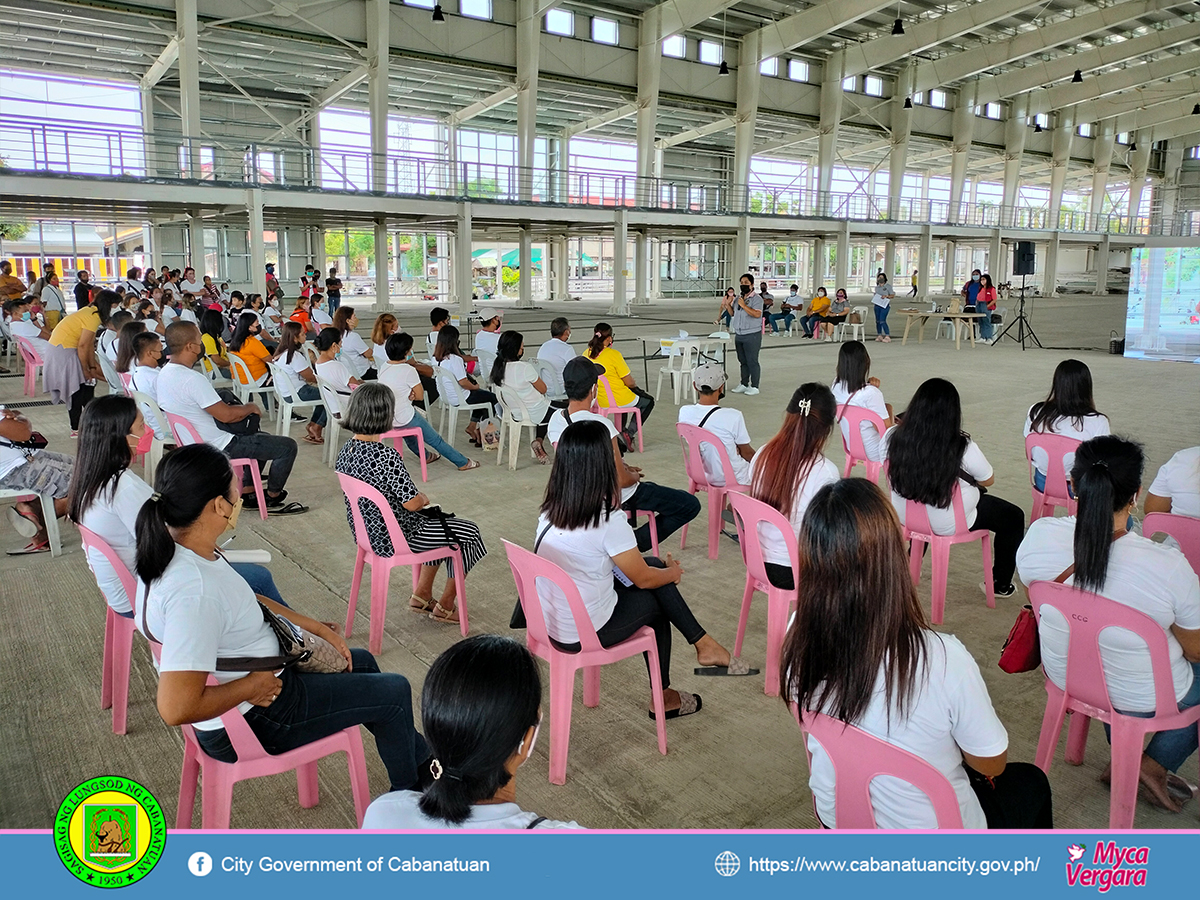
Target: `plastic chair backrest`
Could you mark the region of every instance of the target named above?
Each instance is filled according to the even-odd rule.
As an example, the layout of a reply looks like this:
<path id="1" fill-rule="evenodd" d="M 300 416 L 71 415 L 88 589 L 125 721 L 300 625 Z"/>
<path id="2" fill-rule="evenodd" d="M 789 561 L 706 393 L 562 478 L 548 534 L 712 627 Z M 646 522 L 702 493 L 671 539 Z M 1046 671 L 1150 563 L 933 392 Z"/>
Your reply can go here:
<path id="1" fill-rule="evenodd" d="M 522 401 L 516 390 L 506 384 L 501 384 L 495 388 L 505 413 L 509 415 L 511 421 L 519 423 L 531 423 L 535 421 L 532 414 Z"/>
<path id="2" fill-rule="evenodd" d="M 928 536 L 935 536 L 928 515 L 928 508 L 925 504 L 906 499 L 905 529 L 912 533 Z M 967 524 L 961 489 L 961 484 L 956 482 L 953 492 L 951 506 L 954 512 L 955 526 L 955 534 L 965 534 L 970 530 Z"/>
<path id="3" fill-rule="evenodd" d="M 615 404 L 614 394 L 607 375 L 601 374 L 598 377 L 599 386 L 605 393 L 598 393 L 597 398 L 597 402 L 602 409 L 616 409 L 623 408 Z M 600 398 L 602 398 L 607 398 L 607 403 Z"/>
<path id="4" fill-rule="evenodd" d="M 16 341 L 19 348 L 25 358 L 27 363 L 31 363 L 35 365 L 44 365 L 44 361 L 33 344 L 28 338 L 20 337 L 16 337 Z"/>
<path id="5" fill-rule="evenodd" d="M 520 602 L 525 614 L 529 635 L 544 646 L 551 646 L 540 596 L 537 591 L 537 580 L 543 579 L 556 585 L 567 600 L 579 637 L 582 652 L 594 652 L 603 650 L 593 624 L 573 579 L 561 567 L 505 539 L 503 542 L 516 585 Z"/>
<path id="6" fill-rule="evenodd" d="M 837 416 L 840 421 L 849 423 L 849 427 L 843 433 L 843 446 L 846 453 L 851 457 L 858 460 L 864 460 L 868 459 L 862 435 L 862 423 L 866 422 L 874 427 L 881 440 L 887 427 L 883 419 L 876 413 L 868 409 L 840 403 L 837 407 Z"/>
<path id="7" fill-rule="evenodd" d="M 147 394 L 132 388 L 129 393 L 142 410 L 144 419 L 147 410 L 153 417 L 156 425 L 160 428 L 164 427 L 168 420 L 158 406 L 155 400 Z M 153 431 L 149 427 L 149 423 L 147 423 L 148 431 Z"/>
<path id="8" fill-rule="evenodd" d="M 1078 439 L 1054 434 L 1034 432 L 1028 435 L 1025 440 L 1026 456 L 1030 463 L 1030 475 L 1032 483 L 1034 469 L 1032 459 L 1033 448 L 1039 448 L 1046 452 L 1048 459 L 1044 495 L 1065 501 L 1068 497 L 1068 475 L 1064 466 L 1064 457 L 1077 451 L 1082 442 Z"/>
<path id="9" fill-rule="evenodd" d="M 1200 518 L 1168 513 L 1149 513 L 1144 518 L 1142 525 L 1143 536 L 1150 537 L 1159 532 L 1169 535 L 1175 539 L 1194 570 L 1200 575 Z"/>
<path id="10" fill-rule="evenodd" d="M 121 583 L 126 596 L 131 605 L 135 603 L 136 589 L 136 580 L 125 564 L 110 545 L 93 532 L 81 525 L 76 525 L 82 539 L 82 545 L 85 550 L 85 560 L 88 551 L 93 549 L 102 555 L 113 569 Z M 89 560 L 89 569 L 91 564 Z"/>
<path id="11" fill-rule="evenodd" d="M 238 381 L 244 386 L 255 386 L 258 382 L 251 376 L 250 371 L 245 361 L 235 351 L 229 351 L 228 358 L 232 367 L 237 376 Z"/>
<path id="12" fill-rule="evenodd" d="M 108 384 L 114 391 L 121 394 L 125 393 L 124 386 L 113 362 L 102 350 L 98 350 L 94 355 L 99 362 Z"/>
<path id="13" fill-rule="evenodd" d="M 331 383 L 320 375 L 316 375 L 318 388 L 325 406 L 329 413 L 341 420 L 345 413 L 343 402 L 349 398 L 344 395 Z"/>
<path id="14" fill-rule="evenodd" d="M 295 403 L 300 400 L 298 389 L 292 392 L 289 401 L 287 392 L 287 388 L 296 388 L 290 371 L 284 370 L 277 361 L 268 361 L 267 365 L 275 395 L 283 403 Z"/>
<path id="15" fill-rule="evenodd" d="M 433 368 L 440 396 L 451 406 L 457 407 L 465 403 L 465 393 L 452 372 L 445 368 L 439 362 L 434 361 Z"/>
<path id="16" fill-rule="evenodd" d="M 339 472 L 337 476 L 344 494 L 349 502 L 353 524 L 353 534 L 357 547 L 371 556 L 377 556 L 371 545 L 368 531 L 365 524 L 360 503 L 362 499 L 375 506 L 384 521 L 393 549 L 393 555 L 405 555 L 411 552 L 391 506 L 379 490 L 364 482 L 346 474 Z"/>
<path id="17" fill-rule="evenodd" d="M 870 797 L 870 783 L 880 775 L 895 777 L 923 792 L 931 802 L 939 828 L 961 829 L 963 825 L 957 794 L 945 775 L 929 763 L 913 754 L 841 721 L 807 709 L 798 720 L 802 731 L 809 734 L 821 744 L 835 770 L 835 806 L 836 826 L 840 829 L 877 829 Z M 795 704 L 790 704 L 796 716 Z"/>
<path id="18" fill-rule="evenodd" d="M 166 420 L 178 446 L 187 446 L 193 444 L 200 444 L 204 442 L 195 426 L 186 418 L 177 414 L 165 413 Z"/>
<path id="19" fill-rule="evenodd" d="M 766 563 L 761 542 L 763 535 L 760 528 L 764 526 L 774 526 L 779 532 L 788 549 L 789 561 L 793 574 L 793 584 L 798 586 L 798 545 L 791 523 L 780 512 L 770 505 L 747 494 L 731 492 L 726 495 L 738 526 L 739 544 L 748 574 L 763 585 L 770 584 L 765 567 Z"/>
<path id="20" fill-rule="evenodd" d="M 1160 624 L 1149 616 L 1128 606 L 1069 585 L 1053 582 L 1035 581 L 1029 585 L 1029 596 L 1040 623 L 1045 605 L 1057 609 L 1068 626 L 1068 642 L 1065 691 L 1070 696 L 1099 709 L 1112 709 L 1101 660 L 1099 643 L 1102 633 L 1109 628 L 1119 628 L 1132 632 L 1145 642 L 1150 654 L 1156 700 L 1155 715 L 1161 717 L 1177 716 L 1178 712 L 1166 633 Z"/>
<path id="21" fill-rule="evenodd" d="M 556 397 L 565 397 L 566 395 L 561 373 L 552 361 L 538 357 L 535 362 L 540 377 L 547 386 L 549 395 Z"/>
<path id="22" fill-rule="evenodd" d="M 706 444 L 714 449 L 721 463 L 725 479 L 723 488 L 735 490 L 739 483 L 723 443 L 714 433 L 698 426 L 679 422 L 676 427 L 683 446 L 686 475 L 691 481 L 699 485 L 710 485 L 700 448 Z"/>
<path id="23" fill-rule="evenodd" d="M 476 372 L 476 380 L 481 383 L 486 381 L 490 383 L 492 369 L 495 362 L 497 354 L 487 350 L 476 348 L 475 354 L 478 360 Z"/>

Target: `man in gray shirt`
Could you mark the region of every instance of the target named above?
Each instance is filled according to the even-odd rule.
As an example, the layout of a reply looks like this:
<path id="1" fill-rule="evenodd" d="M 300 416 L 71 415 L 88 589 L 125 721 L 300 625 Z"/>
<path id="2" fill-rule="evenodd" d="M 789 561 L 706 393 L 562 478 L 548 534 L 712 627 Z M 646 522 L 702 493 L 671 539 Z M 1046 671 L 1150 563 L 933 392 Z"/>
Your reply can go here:
<path id="1" fill-rule="evenodd" d="M 754 395 L 758 394 L 761 371 L 759 361 L 762 339 L 763 296 L 753 292 L 753 278 L 748 274 L 741 277 L 741 295 L 736 299 L 732 325 L 735 347 L 740 369 L 740 384 L 733 388 L 733 392 Z"/>

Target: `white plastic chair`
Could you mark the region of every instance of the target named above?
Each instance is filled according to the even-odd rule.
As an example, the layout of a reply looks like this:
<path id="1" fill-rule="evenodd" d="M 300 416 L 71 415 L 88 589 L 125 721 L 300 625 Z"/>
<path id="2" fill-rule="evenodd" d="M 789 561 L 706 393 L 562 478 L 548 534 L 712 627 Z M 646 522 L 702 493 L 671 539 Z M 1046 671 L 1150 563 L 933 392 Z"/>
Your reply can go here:
<path id="1" fill-rule="evenodd" d="M 228 356 L 234 373 L 238 377 L 233 380 L 232 390 L 243 403 L 252 403 L 255 394 L 261 395 L 265 412 L 271 409 L 271 392 L 268 387 L 268 383 L 271 379 L 270 370 L 259 379 L 253 379 L 246 363 L 236 353 L 230 352 Z"/>
<path id="2" fill-rule="evenodd" d="M 13 353 L 13 348 L 15 341 L 8 324 L 4 320 L 3 315 L 0 315 L 0 338 L 3 342 L 4 346 L 6 364 L 11 360 Z"/>
<path id="3" fill-rule="evenodd" d="M 521 401 L 516 391 L 506 385 L 501 385 L 496 388 L 502 408 L 497 457 L 496 464 L 501 465 L 504 455 L 505 439 L 508 435 L 509 463 L 510 470 L 515 470 L 520 449 L 522 430 L 528 427 L 536 437 L 536 428 L 540 423 Z"/>
<path id="4" fill-rule="evenodd" d="M 865 340 L 865 323 L 869 309 L 865 306 L 857 306 L 851 308 L 850 314 L 858 314 L 860 321 L 856 323 L 850 323 L 848 315 L 846 321 L 835 326 L 833 336 L 835 341 L 845 341 L 845 329 L 851 329 L 851 340 Z"/>
<path id="5" fill-rule="evenodd" d="M 539 376 L 547 388 L 546 397 L 552 401 L 559 400 L 566 400 L 567 396 L 560 371 L 552 361 L 540 357 L 535 359 L 534 363 L 539 372 Z"/>
<path id="6" fill-rule="evenodd" d="M 103 351 L 97 349 L 95 356 L 99 363 L 112 393 L 122 396 L 126 395 L 126 390 L 114 363 L 108 357 Z"/>
<path id="7" fill-rule="evenodd" d="M 477 348 L 475 354 L 478 360 L 475 376 L 477 381 L 482 385 L 491 386 L 490 375 L 497 356 L 495 353 Z"/>
<path id="8" fill-rule="evenodd" d="M 291 416 L 295 410 L 305 410 L 314 411 L 323 404 L 321 400 L 302 401 L 297 394 L 293 394 L 290 400 L 286 396 L 283 385 L 291 385 L 291 378 L 274 362 L 268 362 L 268 368 L 279 412 L 277 419 L 277 434 L 289 437 L 291 424 Z"/>
<path id="9" fill-rule="evenodd" d="M 325 442 L 324 460 L 330 468 L 334 468 L 340 445 L 340 436 L 343 411 L 343 402 L 347 397 L 331 383 L 317 374 L 317 385 L 322 397 L 322 401 L 327 411 L 327 421 L 324 432 Z"/>
<path id="10" fill-rule="evenodd" d="M 492 407 L 490 403 L 470 403 L 464 390 L 459 384 L 453 373 L 435 361 L 433 367 L 439 393 L 437 403 L 441 409 L 441 416 L 439 433 L 453 447 L 457 428 L 459 410 L 471 412 L 475 410 L 485 410 L 492 414 Z M 449 424 L 449 430 L 447 430 L 447 419 Z"/>
<path id="11" fill-rule="evenodd" d="M 681 339 L 663 339 L 660 343 L 661 348 L 673 351 L 665 359 L 664 365 L 659 369 L 658 380 L 655 392 L 655 399 L 659 400 L 664 377 L 669 377 L 671 381 L 675 404 L 680 405 L 683 394 L 690 389 L 692 394 L 692 403 L 696 402 L 692 375 L 697 364 L 699 352 L 698 342 Z"/>
<path id="12" fill-rule="evenodd" d="M 147 430 L 154 435 L 145 456 L 144 467 L 145 482 L 153 485 L 155 472 L 164 452 L 165 442 L 159 438 L 156 430 L 151 429 L 149 420 L 147 424 Z M 155 422 L 165 433 L 170 434 L 168 420 L 153 398 L 146 393 L 131 389 L 130 394 L 141 410 L 145 419 L 148 412 Z"/>
<path id="13" fill-rule="evenodd" d="M 51 555 L 56 557 L 62 554 L 60 533 L 57 516 L 55 510 L 55 499 L 52 493 L 38 494 L 25 490 L 0 488 L 0 501 L 12 500 L 16 501 L 38 499 L 40 500 L 43 516 L 46 526 L 47 536 L 51 551 Z"/>

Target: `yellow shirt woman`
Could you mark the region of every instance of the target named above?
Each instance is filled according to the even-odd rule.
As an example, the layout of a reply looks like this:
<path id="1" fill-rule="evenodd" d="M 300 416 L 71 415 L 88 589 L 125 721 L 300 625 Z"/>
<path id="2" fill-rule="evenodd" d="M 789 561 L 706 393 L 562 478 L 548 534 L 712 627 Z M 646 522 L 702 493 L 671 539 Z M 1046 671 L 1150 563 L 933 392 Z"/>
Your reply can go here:
<path id="1" fill-rule="evenodd" d="M 825 316 L 831 304 L 831 299 L 827 296 L 816 296 L 812 299 L 811 310 L 811 314 Z"/>
<path id="2" fill-rule="evenodd" d="M 606 376 L 615 396 L 610 398 L 602 383 L 598 388 L 598 402 L 603 407 L 619 406 L 634 406 L 637 402 L 637 397 L 622 380 L 631 374 L 623 355 L 612 347 L 606 347 L 593 359 L 596 363 L 604 367 Z"/>
<path id="3" fill-rule="evenodd" d="M 77 348 L 84 331 L 99 332 L 101 327 L 98 309 L 93 306 L 88 306 L 71 314 L 60 320 L 54 328 L 49 340 L 50 344 L 64 348 Z"/>
<path id="4" fill-rule="evenodd" d="M 212 372 L 214 364 L 210 357 L 227 358 L 227 353 L 226 348 L 223 340 L 215 339 L 210 334 L 202 334 L 202 341 L 205 352 L 202 363 L 205 372 L 208 373 Z"/>

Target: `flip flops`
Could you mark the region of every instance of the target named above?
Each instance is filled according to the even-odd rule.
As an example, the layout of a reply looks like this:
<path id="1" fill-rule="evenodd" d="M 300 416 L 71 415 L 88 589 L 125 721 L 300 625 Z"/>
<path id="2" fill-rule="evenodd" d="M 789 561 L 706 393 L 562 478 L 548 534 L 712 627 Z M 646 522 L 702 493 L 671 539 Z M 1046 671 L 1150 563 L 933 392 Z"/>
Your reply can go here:
<path id="1" fill-rule="evenodd" d="M 441 455 L 436 452 L 431 450 L 426 450 L 426 463 L 431 464 L 436 462 L 441 459 Z"/>
<path id="2" fill-rule="evenodd" d="M 730 676 L 747 676 L 759 674 L 760 669 L 752 668 L 743 660 L 739 657 L 731 657 L 730 664 L 726 666 L 707 666 L 694 668 L 694 675 L 719 677 Z"/>
<path id="3" fill-rule="evenodd" d="M 38 523 L 31 517 L 20 512 L 14 507 L 10 507 L 7 511 L 7 515 L 11 525 L 17 533 L 23 537 L 32 538 L 37 534 L 38 528 Z"/>
<path id="4" fill-rule="evenodd" d="M 15 550 L 10 550 L 6 551 L 8 556 L 14 556 L 49 552 L 50 549 L 48 539 L 43 539 L 39 541 L 32 541 L 23 548 Z"/>
<path id="5" fill-rule="evenodd" d="M 306 442 L 311 444 L 320 445 L 324 444 L 325 442 L 323 438 L 319 438 L 311 434 L 306 434 L 303 439 Z"/>
<path id="6" fill-rule="evenodd" d="M 458 471 L 468 471 L 479 468 L 481 464 L 476 460 L 468 460 L 467 464 L 463 466 L 458 468 Z"/>
<path id="7" fill-rule="evenodd" d="M 268 515 L 273 516 L 277 515 L 282 516 L 302 514 L 308 512 L 309 508 L 295 501 L 275 506 L 268 506 L 267 511 Z"/>
<path id="8" fill-rule="evenodd" d="M 669 720 L 698 713 L 702 707 L 702 699 L 699 695 L 679 690 L 681 704 L 679 708 L 666 711 L 664 719 Z M 654 720 L 658 719 L 652 709 L 648 714 L 650 719 Z"/>

